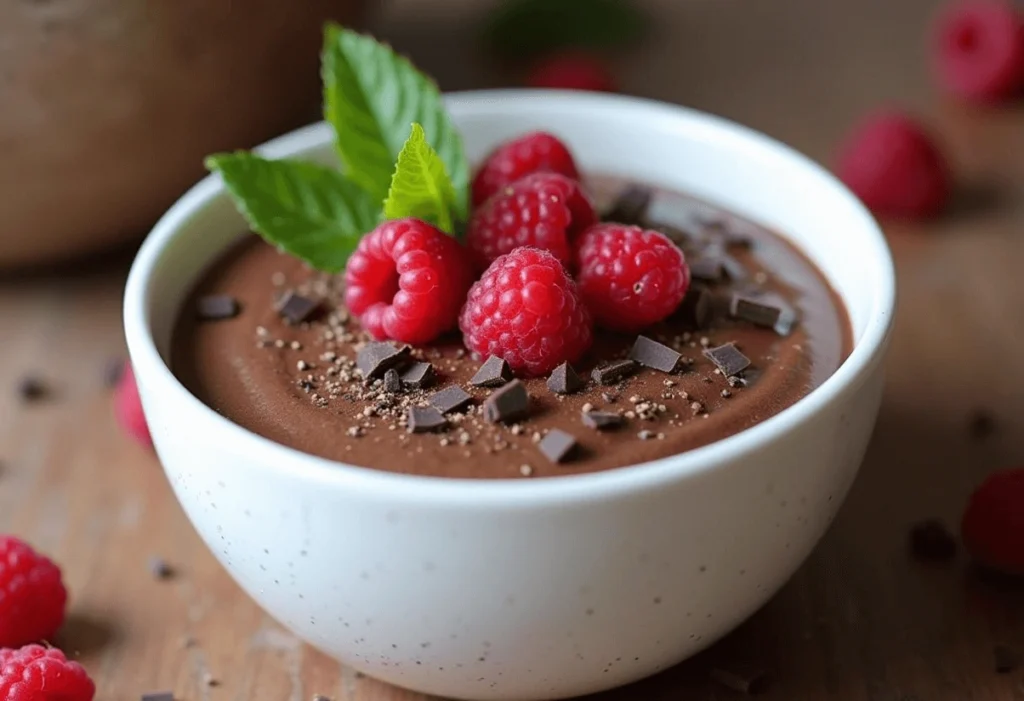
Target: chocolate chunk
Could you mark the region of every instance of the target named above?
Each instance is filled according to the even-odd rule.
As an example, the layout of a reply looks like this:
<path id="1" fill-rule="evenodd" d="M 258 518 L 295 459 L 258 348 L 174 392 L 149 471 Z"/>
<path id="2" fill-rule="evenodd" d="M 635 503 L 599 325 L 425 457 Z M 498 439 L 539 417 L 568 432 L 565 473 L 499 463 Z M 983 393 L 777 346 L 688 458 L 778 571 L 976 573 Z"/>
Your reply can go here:
<path id="1" fill-rule="evenodd" d="M 389 342 L 369 342 L 358 352 L 356 361 L 357 366 L 366 381 L 382 378 L 386 371 L 402 364 L 407 360 L 411 350 L 407 345 L 400 348 Z"/>
<path id="2" fill-rule="evenodd" d="M 736 348 L 735 344 L 730 342 L 721 346 L 704 350 L 703 354 L 714 363 L 724 376 L 729 377 L 739 373 L 750 366 L 750 360 L 741 352 Z"/>
<path id="3" fill-rule="evenodd" d="M 952 559 L 956 555 L 957 545 L 953 536 L 943 523 L 933 518 L 913 525 L 909 533 L 909 545 L 912 555 L 918 559 L 932 561 L 944 561 Z"/>
<path id="4" fill-rule="evenodd" d="M 754 695 L 762 693 L 767 690 L 769 683 L 769 676 L 765 670 L 757 666 L 745 664 L 737 664 L 726 667 L 717 667 L 712 669 L 710 674 L 712 679 L 726 688 L 743 694 Z"/>
<path id="5" fill-rule="evenodd" d="M 402 391 L 402 381 L 397 371 L 393 368 L 388 370 L 384 373 L 383 382 L 384 390 L 389 393 L 396 394 Z"/>
<path id="6" fill-rule="evenodd" d="M 692 279 L 712 284 L 716 284 L 724 281 L 726 276 L 726 272 L 721 258 L 709 256 L 702 256 L 689 261 L 688 265 Z"/>
<path id="7" fill-rule="evenodd" d="M 431 395 L 428 400 L 430 404 L 444 414 L 463 409 L 467 407 L 472 400 L 472 396 L 460 387 L 456 385 L 451 385 Z"/>
<path id="8" fill-rule="evenodd" d="M 278 302 L 276 309 L 286 322 L 294 325 L 310 319 L 319 308 L 321 303 L 319 300 L 303 296 L 293 291 L 288 291 Z"/>
<path id="9" fill-rule="evenodd" d="M 141 694 L 140 701 L 175 701 L 173 693 L 169 691 L 165 691 L 161 692 L 154 692 Z"/>
<path id="10" fill-rule="evenodd" d="M 540 450 L 549 461 L 556 464 L 564 462 L 572 457 L 578 446 L 575 438 L 564 431 L 557 429 L 551 429 L 547 434 L 540 442 L 538 446 Z"/>
<path id="11" fill-rule="evenodd" d="M 680 353 L 669 347 L 640 334 L 636 340 L 630 352 L 629 358 L 646 367 L 661 371 L 669 374 L 674 371 L 681 357 Z"/>
<path id="12" fill-rule="evenodd" d="M 1022 656 L 1019 650 L 1005 645 L 997 644 L 993 649 L 995 671 L 1000 674 L 1008 674 L 1014 672 L 1020 667 L 1022 660 Z"/>
<path id="13" fill-rule="evenodd" d="M 112 388 L 117 386 L 124 374 L 126 362 L 123 358 L 115 357 L 107 360 L 104 364 L 102 372 L 102 377 L 103 385 L 108 388 Z"/>
<path id="14" fill-rule="evenodd" d="M 423 433 L 436 431 L 441 429 L 447 427 L 448 421 L 436 407 L 432 406 L 424 407 L 413 406 L 409 407 L 407 416 L 408 422 L 408 431 L 411 433 Z"/>
<path id="15" fill-rule="evenodd" d="M 571 394 L 577 392 L 583 388 L 584 383 L 577 373 L 568 362 L 564 362 L 553 370 L 547 381 L 547 387 L 553 392 L 557 394 Z"/>
<path id="16" fill-rule="evenodd" d="M 597 430 L 608 430 L 617 428 L 621 426 L 625 423 L 625 418 L 620 414 L 612 412 L 598 411 L 584 411 L 582 414 L 582 421 L 585 426 Z"/>
<path id="17" fill-rule="evenodd" d="M 151 574 L 155 579 L 162 580 L 166 580 L 172 578 L 175 573 L 173 567 L 163 559 L 157 556 L 152 556 L 148 562 L 148 568 Z"/>
<path id="18" fill-rule="evenodd" d="M 713 316 L 712 294 L 707 290 L 700 287 L 691 287 L 687 292 L 675 313 L 675 317 L 693 329 L 701 329 L 706 328 Z"/>
<path id="19" fill-rule="evenodd" d="M 613 384 L 618 381 L 630 375 L 636 371 L 637 365 L 634 360 L 626 359 L 603 364 L 592 371 L 592 378 L 600 384 L 605 385 Z"/>
<path id="20" fill-rule="evenodd" d="M 730 300 L 729 313 L 731 317 L 763 327 L 773 329 L 781 335 L 786 335 L 790 332 L 795 321 L 795 312 L 783 301 L 772 296 L 756 297 L 740 294 L 734 294 Z"/>
<path id="21" fill-rule="evenodd" d="M 427 362 L 415 362 L 401 372 L 400 378 L 403 385 L 412 389 L 422 389 L 430 387 L 436 382 L 437 377 L 434 369 L 431 363 Z"/>
<path id="22" fill-rule="evenodd" d="M 20 380 L 17 386 L 17 393 L 20 399 L 24 402 L 35 402 L 46 398 L 50 393 L 50 389 L 47 383 L 39 377 L 30 375 L 25 377 Z"/>
<path id="23" fill-rule="evenodd" d="M 237 316 L 240 312 L 240 306 L 237 300 L 229 295 L 218 294 L 200 297 L 196 303 L 196 315 L 199 320 L 208 321 L 213 321 L 231 319 Z"/>
<path id="24" fill-rule="evenodd" d="M 653 196 L 652 192 L 649 188 L 636 184 L 630 184 L 624 188 L 617 198 L 609 212 L 605 216 L 605 220 L 627 224 L 640 224 L 645 216 Z"/>
<path id="25" fill-rule="evenodd" d="M 988 411 L 984 409 L 978 409 L 973 412 L 969 419 L 968 428 L 971 439 L 975 441 L 983 441 L 994 433 L 996 429 L 996 422 L 994 416 Z"/>
<path id="26" fill-rule="evenodd" d="M 529 412 L 529 395 L 524 384 L 518 380 L 513 380 L 506 385 L 490 394 L 484 403 L 484 417 L 486 421 L 493 423 L 515 421 L 526 417 Z"/>
<path id="27" fill-rule="evenodd" d="M 505 360 L 496 356 L 491 355 L 481 366 L 470 381 L 470 384 L 479 387 L 499 387 L 510 381 L 513 377 L 511 369 Z"/>

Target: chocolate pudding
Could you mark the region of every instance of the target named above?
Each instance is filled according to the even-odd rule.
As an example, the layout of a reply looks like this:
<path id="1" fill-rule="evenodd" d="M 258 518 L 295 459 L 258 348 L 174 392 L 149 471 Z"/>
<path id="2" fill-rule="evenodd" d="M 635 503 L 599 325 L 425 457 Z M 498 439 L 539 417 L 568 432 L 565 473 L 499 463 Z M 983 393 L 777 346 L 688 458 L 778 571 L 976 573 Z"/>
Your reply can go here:
<path id="1" fill-rule="evenodd" d="M 574 368 L 561 367 L 550 377 L 512 380 L 501 360 L 470 357 L 456 333 L 426 348 L 401 349 L 396 345 L 373 345 L 342 305 L 342 278 L 314 272 L 255 236 L 246 236 L 207 271 L 181 312 L 174 336 L 172 365 L 177 376 L 195 396 L 222 415 L 257 434 L 300 451 L 349 464 L 396 472 L 454 478 L 517 478 L 559 476 L 629 466 L 684 452 L 731 436 L 788 408 L 826 380 L 848 356 L 853 341 L 846 310 L 819 270 L 795 247 L 766 229 L 681 194 L 626 186 L 613 178 L 596 178 L 587 183 L 596 203 L 610 220 L 640 223 L 666 234 L 684 250 L 694 280 L 677 314 L 636 336 L 596 330 L 594 346 Z"/>

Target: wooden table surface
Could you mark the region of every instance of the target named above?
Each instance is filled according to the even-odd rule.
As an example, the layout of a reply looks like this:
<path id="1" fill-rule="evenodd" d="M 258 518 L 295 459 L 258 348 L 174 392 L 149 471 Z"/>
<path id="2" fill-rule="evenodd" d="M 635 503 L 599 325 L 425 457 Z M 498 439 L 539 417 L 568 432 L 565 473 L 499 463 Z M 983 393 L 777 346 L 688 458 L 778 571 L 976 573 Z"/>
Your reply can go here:
<path id="1" fill-rule="evenodd" d="M 899 268 L 901 298 L 884 405 L 861 475 L 832 530 L 790 584 L 745 626 L 710 651 L 656 678 L 602 697 L 609 700 L 727 699 L 734 695 L 708 680 L 709 665 L 752 660 L 772 669 L 775 682 L 764 698 L 902 701 L 1024 699 L 1024 672 L 995 674 L 993 645 L 1024 646 L 1024 587 L 978 577 L 961 554 L 953 564 L 925 566 L 907 556 L 907 526 L 923 518 L 938 517 L 955 527 L 969 489 L 993 469 L 1024 463 L 1024 363 L 1024 106 L 984 112 L 946 104 L 929 89 L 922 41 L 933 0 L 666 0 L 646 4 L 659 15 L 657 33 L 641 48 L 624 54 L 619 63 L 625 91 L 693 105 L 749 123 L 826 161 L 835 141 L 856 115 L 883 101 L 906 105 L 930 121 L 944 141 L 966 192 L 949 216 L 928 226 L 886 226 Z M 106 361 L 123 353 L 119 307 L 128 254 L 58 272 L 0 278 L 0 528 L 26 538 L 60 562 L 72 593 L 69 620 L 57 642 L 83 662 L 98 681 L 100 700 L 136 699 L 141 692 L 170 689 L 182 700 L 295 701 L 317 693 L 348 701 L 411 701 L 420 697 L 361 677 L 300 643 L 248 601 L 204 548 L 180 511 L 153 456 L 122 439 L 112 419 L 110 397 L 101 378 Z M 380 21 L 380 30 L 454 89 L 498 83 L 492 67 L 475 55 L 468 28 L 481 9 L 475 1 L 397 1 Z M 12 388 L 29 371 L 49 377 L 57 391 L 51 401 L 19 406 Z M 995 417 L 995 432 L 981 440 L 971 437 L 969 418 L 979 408 Z M 175 579 L 156 581 L 146 565 L 155 554 L 179 568 Z"/>

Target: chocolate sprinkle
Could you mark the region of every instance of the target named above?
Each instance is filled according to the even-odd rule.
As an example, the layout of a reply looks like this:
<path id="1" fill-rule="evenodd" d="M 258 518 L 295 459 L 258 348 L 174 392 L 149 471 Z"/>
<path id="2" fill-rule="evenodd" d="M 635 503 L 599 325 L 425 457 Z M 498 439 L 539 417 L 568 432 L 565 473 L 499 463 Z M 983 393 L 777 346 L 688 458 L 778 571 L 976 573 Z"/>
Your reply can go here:
<path id="1" fill-rule="evenodd" d="M 699 287 L 691 287 L 687 292 L 675 313 L 675 317 L 693 329 L 704 329 L 709 323 L 713 315 L 712 294 L 708 291 Z"/>
<path id="2" fill-rule="evenodd" d="M 682 355 L 670 347 L 640 334 L 636 340 L 629 354 L 629 358 L 646 367 L 667 373 L 671 373 L 675 370 Z"/>
<path id="3" fill-rule="evenodd" d="M 175 701 L 173 692 L 167 691 L 155 692 L 141 694 L 140 701 Z"/>
<path id="4" fill-rule="evenodd" d="M 492 393 L 484 402 L 484 417 L 486 421 L 493 423 L 514 421 L 525 417 L 529 411 L 529 395 L 525 386 L 520 380 L 514 380 Z"/>
<path id="5" fill-rule="evenodd" d="M 580 391 L 584 387 L 584 382 L 568 362 L 563 362 L 552 371 L 547 381 L 547 386 L 552 392 L 563 395 L 570 394 Z"/>
<path id="6" fill-rule="evenodd" d="M 196 312 L 198 320 L 209 321 L 214 321 L 232 319 L 240 313 L 240 305 L 234 297 L 228 295 L 218 294 L 200 297 L 196 303 Z"/>
<path id="7" fill-rule="evenodd" d="M 470 384 L 477 387 L 499 387 L 510 381 L 513 377 L 511 369 L 504 359 L 496 356 L 491 355 L 481 366 L 476 373 L 470 380 Z"/>
<path id="8" fill-rule="evenodd" d="M 1017 649 L 1001 644 L 996 644 L 993 649 L 995 671 L 1000 674 L 1008 674 L 1015 671 L 1020 667 L 1022 660 L 1022 655 Z"/>
<path id="9" fill-rule="evenodd" d="M 158 580 L 166 580 L 172 578 L 175 572 L 172 566 L 163 559 L 157 556 L 152 556 L 148 562 L 148 568 L 152 576 Z"/>
<path id="10" fill-rule="evenodd" d="M 625 423 L 624 417 L 620 414 L 612 412 L 598 411 L 584 411 L 582 414 L 582 421 L 585 426 L 597 430 L 608 430 L 620 427 Z"/>
<path id="11" fill-rule="evenodd" d="M 729 314 L 734 318 L 759 326 L 773 329 L 781 335 L 786 335 L 790 332 L 795 321 L 795 312 L 781 301 L 773 298 L 758 298 L 740 294 L 734 294 L 730 301 Z"/>
<path id="12" fill-rule="evenodd" d="M 933 518 L 913 525 L 909 533 L 909 546 L 911 553 L 915 558 L 926 561 L 948 561 L 956 555 L 957 547 L 956 540 L 943 523 Z"/>
<path id="13" fill-rule="evenodd" d="M 383 382 L 384 390 L 389 393 L 396 394 L 402 391 L 402 381 L 397 371 L 393 368 L 388 370 L 384 373 Z"/>
<path id="14" fill-rule="evenodd" d="M 320 300 L 310 298 L 288 290 L 278 303 L 276 309 L 286 322 L 294 325 L 309 320 L 320 307 Z"/>
<path id="15" fill-rule="evenodd" d="M 437 379 L 435 371 L 432 364 L 428 362 L 416 362 L 401 372 L 400 378 L 404 386 L 414 389 L 424 389 L 433 385 Z"/>
<path id="16" fill-rule="evenodd" d="M 713 680 L 725 687 L 737 692 L 749 695 L 756 695 L 768 690 L 769 676 L 765 670 L 756 666 L 744 664 L 739 664 L 724 668 L 712 668 L 710 675 Z"/>
<path id="17" fill-rule="evenodd" d="M 473 397 L 460 387 L 456 385 L 451 385 L 431 395 L 428 400 L 430 404 L 443 414 L 445 414 L 467 408 Z"/>
<path id="18" fill-rule="evenodd" d="M 540 450 L 549 461 L 556 464 L 564 462 L 570 458 L 578 446 L 575 438 L 571 435 L 559 429 L 551 429 L 541 441 L 538 446 Z"/>
<path id="19" fill-rule="evenodd" d="M 704 350 L 703 354 L 714 363 L 724 376 L 728 377 L 733 376 L 741 372 L 750 366 L 750 360 L 741 352 L 736 348 L 735 344 L 730 342 L 721 346 Z"/>
<path id="20" fill-rule="evenodd" d="M 20 399 L 25 402 L 33 402 L 41 400 L 47 397 L 50 393 L 49 387 L 45 381 L 36 376 L 26 376 L 19 381 L 17 388 L 17 393 Z"/>
<path id="21" fill-rule="evenodd" d="M 651 189 L 638 184 L 629 184 L 621 191 L 612 207 L 605 216 L 605 220 L 626 224 L 637 225 L 641 224 L 646 214 L 653 196 Z"/>
<path id="22" fill-rule="evenodd" d="M 369 342 L 358 352 L 356 360 L 357 366 L 366 381 L 382 378 L 386 371 L 395 367 L 406 361 L 411 351 L 408 346 L 398 347 L 391 343 L 385 342 Z"/>
<path id="23" fill-rule="evenodd" d="M 604 364 L 595 368 L 592 372 L 592 378 L 601 385 L 610 385 L 634 373 L 637 368 L 637 363 L 633 360 L 625 359 Z"/>
<path id="24" fill-rule="evenodd" d="M 448 421 L 437 408 L 433 406 L 423 407 L 413 406 L 408 408 L 408 431 L 411 433 L 424 433 L 436 431 L 441 429 L 447 427 Z"/>

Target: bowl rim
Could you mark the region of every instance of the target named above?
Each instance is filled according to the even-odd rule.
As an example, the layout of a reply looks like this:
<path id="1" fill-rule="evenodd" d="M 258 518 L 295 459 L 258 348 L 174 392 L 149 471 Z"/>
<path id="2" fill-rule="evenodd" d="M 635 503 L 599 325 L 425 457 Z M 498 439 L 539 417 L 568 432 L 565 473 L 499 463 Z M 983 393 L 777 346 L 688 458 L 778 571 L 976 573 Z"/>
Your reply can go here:
<path id="1" fill-rule="evenodd" d="M 600 500 L 660 486 L 704 474 L 755 453 L 803 423 L 858 384 L 873 368 L 885 347 L 892 328 L 896 299 L 895 270 L 887 242 L 878 224 L 862 204 L 838 179 L 816 162 L 792 148 L 761 133 L 725 119 L 685 107 L 629 96 L 549 90 L 497 89 L 446 94 L 445 101 L 454 114 L 468 116 L 492 114 L 497 107 L 532 112 L 555 108 L 594 111 L 640 110 L 725 139 L 740 140 L 795 162 L 833 189 L 864 217 L 861 228 L 878 274 L 874 300 L 863 331 L 846 360 L 830 377 L 798 402 L 766 420 L 726 438 L 686 452 L 622 468 L 539 479 L 510 478 L 482 479 L 412 475 L 358 466 L 311 455 L 269 440 L 227 419 L 203 403 L 178 381 L 156 347 L 146 300 L 151 277 L 165 250 L 192 215 L 223 195 L 225 189 L 219 176 L 209 175 L 192 187 L 161 216 L 139 249 L 128 276 L 123 311 L 127 344 L 135 372 L 154 394 L 169 398 L 195 421 L 208 422 L 236 452 L 252 456 L 252 469 L 272 471 L 284 478 L 313 482 L 325 488 L 342 488 L 411 503 L 435 502 L 480 506 L 564 505 L 567 500 Z M 332 138 L 329 126 L 321 122 L 302 127 L 265 143 L 257 149 L 267 157 L 280 158 L 321 146 Z"/>

